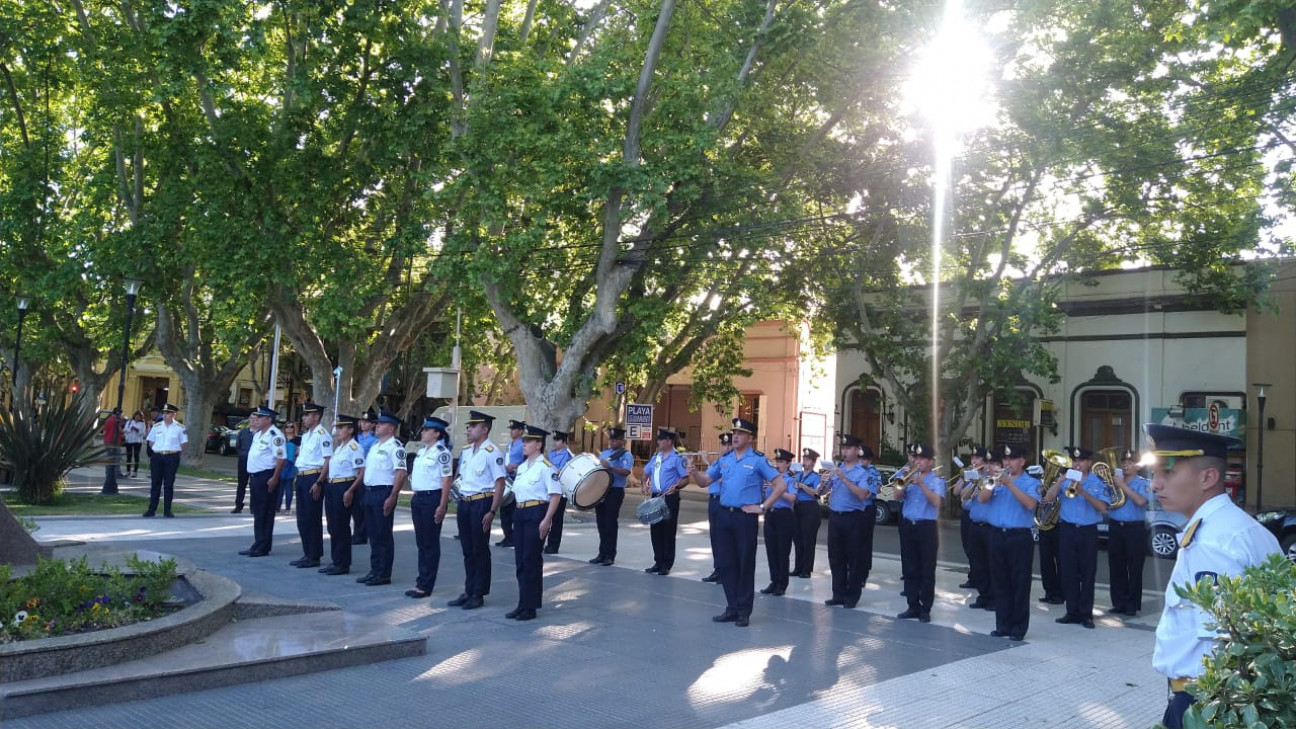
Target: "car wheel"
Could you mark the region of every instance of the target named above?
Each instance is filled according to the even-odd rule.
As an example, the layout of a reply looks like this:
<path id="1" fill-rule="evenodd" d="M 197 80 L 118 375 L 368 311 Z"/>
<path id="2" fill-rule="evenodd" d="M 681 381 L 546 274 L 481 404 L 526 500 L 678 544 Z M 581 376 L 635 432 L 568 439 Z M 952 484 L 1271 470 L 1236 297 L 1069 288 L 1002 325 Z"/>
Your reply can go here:
<path id="1" fill-rule="evenodd" d="M 1283 536 L 1280 543 L 1282 551 L 1291 562 L 1296 563 L 1296 532 L 1289 532 Z"/>
<path id="2" fill-rule="evenodd" d="M 1155 556 L 1165 559 L 1174 559 L 1176 555 L 1179 545 L 1177 532 L 1173 528 L 1164 526 L 1155 526 L 1149 537 L 1151 551 Z"/>
<path id="3" fill-rule="evenodd" d="M 219 447 L 219 454 L 222 456 L 228 456 L 230 453 L 230 449 L 228 441 L 222 441 Z"/>
<path id="4" fill-rule="evenodd" d="M 889 523 L 892 517 L 892 513 L 890 505 L 884 501 L 875 501 L 876 508 L 875 515 L 875 524 L 881 525 Z"/>

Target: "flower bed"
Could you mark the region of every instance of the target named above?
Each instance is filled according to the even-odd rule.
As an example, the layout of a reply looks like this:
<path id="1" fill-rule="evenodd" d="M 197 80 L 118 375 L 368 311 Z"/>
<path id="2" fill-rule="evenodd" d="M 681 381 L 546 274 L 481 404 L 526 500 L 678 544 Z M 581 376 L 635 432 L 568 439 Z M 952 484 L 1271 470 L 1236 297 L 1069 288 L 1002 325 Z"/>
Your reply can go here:
<path id="1" fill-rule="evenodd" d="M 176 561 L 171 559 L 151 562 L 132 557 L 127 560 L 128 572 L 112 567 L 91 568 L 83 556 L 77 561 L 40 560 L 32 572 L 22 578 L 12 579 L 9 565 L 0 566 L 0 643 L 81 633 L 117 627 L 151 619 L 172 609 L 171 586 L 176 578 Z"/>

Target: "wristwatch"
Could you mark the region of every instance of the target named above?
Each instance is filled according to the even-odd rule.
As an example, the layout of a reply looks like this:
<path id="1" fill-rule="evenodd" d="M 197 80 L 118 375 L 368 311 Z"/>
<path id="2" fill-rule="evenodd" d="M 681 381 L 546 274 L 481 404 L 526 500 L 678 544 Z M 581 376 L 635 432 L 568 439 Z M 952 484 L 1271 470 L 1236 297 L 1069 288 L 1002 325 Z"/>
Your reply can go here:
<path id="1" fill-rule="evenodd" d="M 759 509 L 762 514 L 766 512 L 766 506 L 763 502 L 759 504 Z"/>

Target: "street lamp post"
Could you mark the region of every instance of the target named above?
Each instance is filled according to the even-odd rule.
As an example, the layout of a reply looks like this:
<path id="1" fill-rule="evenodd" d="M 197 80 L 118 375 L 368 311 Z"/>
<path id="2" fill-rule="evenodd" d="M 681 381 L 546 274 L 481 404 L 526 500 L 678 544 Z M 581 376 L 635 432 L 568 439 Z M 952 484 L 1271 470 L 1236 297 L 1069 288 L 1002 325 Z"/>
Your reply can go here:
<path id="1" fill-rule="evenodd" d="M 107 467 L 105 480 L 101 494 L 106 495 L 118 494 L 117 473 L 119 468 L 122 448 L 120 433 L 126 374 L 129 357 L 129 347 L 131 324 L 137 294 L 141 286 L 141 281 L 134 279 L 127 279 L 125 283 L 127 295 L 127 303 L 119 381 L 117 393 L 116 420 L 118 432 L 114 434 L 117 442 L 113 452 L 113 457 Z"/>
<path id="2" fill-rule="evenodd" d="M 18 369 L 23 323 L 30 305 L 30 297 L 20 295 L 17 299 L 18 318 L 13 359 L 13 366 L 11 372 L 11 391 L 10 406 L 11 412 L 15 407 L 18 392 Z"/>
<path id="3" fill-rule="evenodd" d="M 1272 385 L 1268 383 L 1253 383 L 1253 387 L 1258 388 L 1257 399 L 1259 408 L 1258 419 L 1257 463 L 1256 468 L 1257 481 L 1256 488 L 1256 512 L 1262 511 L 1264 439 L 1266 425 L 1265 416 L 1266 393 L 1264 389 Z"/>

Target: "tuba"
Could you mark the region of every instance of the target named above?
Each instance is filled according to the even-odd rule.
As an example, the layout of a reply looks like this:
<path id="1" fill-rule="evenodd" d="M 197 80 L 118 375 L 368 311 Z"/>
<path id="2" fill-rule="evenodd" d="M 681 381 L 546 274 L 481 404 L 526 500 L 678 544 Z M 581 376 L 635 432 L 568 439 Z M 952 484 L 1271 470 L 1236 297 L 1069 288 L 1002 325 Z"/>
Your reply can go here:
<path id="1" fill-rule="evenodd" d="M 1091 471 L 1104 483 L 1108 493 L 1108 501 L 1112 509 L 1120 508 L 1126 501 L 1126 492 L 1115 483 L 1115 471 L 1120 468 L 1119 458 L 1123 449 L 1119 447 L 1109 447 L 1098 451 Z"/>
<path id="2" fill-rule="evenodd" d="M 1046 492 L 1063 472 L 1071 467 L 1072 461 L 1065 452 L 1058 450 L 1045 450 L 1042 454 L 1045 462 L 1043 475 L 1041 481 Z M 1037 529 L 1044 531 L 1050 530 L 1056 527 L 1060 515 L 1061 497 L 1050 503 L 1040 502 L 1036 508 L 1035 521 Z M 1073 497 L 1074 493 L 1072 487 L 1068 486 L 1068 494 Z"/>

